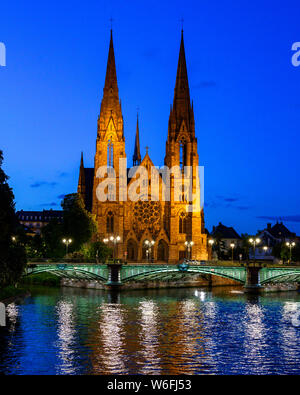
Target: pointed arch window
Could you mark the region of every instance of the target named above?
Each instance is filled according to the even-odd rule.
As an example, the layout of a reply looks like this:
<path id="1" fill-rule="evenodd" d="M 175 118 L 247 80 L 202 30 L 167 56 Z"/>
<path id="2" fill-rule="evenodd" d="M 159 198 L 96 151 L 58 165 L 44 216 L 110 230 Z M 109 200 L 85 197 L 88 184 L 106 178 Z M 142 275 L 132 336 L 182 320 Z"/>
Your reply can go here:
<path id="1" fill-rule="evenodd" d="M 186 214 L 182 212 L 179 217 L 179 233 L 182 234 L 186 234 L 187 228 L 187 219 Z"/>
<path id="2" fill-rule="evenodd" d="M 107 233 L 113 233 L 114 231 L 114 216 L 112 212 L 110 210 L 107 215 L 106 222 L 106 229 Z"/>
<path id="3" fill-rule="evenodd" d="M 113 167 L 113 144 L 111 139 L 108 140 L 107 149 L 107 167 Z"/>
<path id="4" fill-rule="evenodd" d="M 187 151 L 186 147 L 186 143 L 184 139 L 183 138 L 180 142 L 180 147 L 179 145 L 180 154 L 179 152 L 180 158 L 180 167 L 183 173 L 184 169 L 184 165 L 185 167 L 187 164 L 187 156 L 186 151 Z"/>

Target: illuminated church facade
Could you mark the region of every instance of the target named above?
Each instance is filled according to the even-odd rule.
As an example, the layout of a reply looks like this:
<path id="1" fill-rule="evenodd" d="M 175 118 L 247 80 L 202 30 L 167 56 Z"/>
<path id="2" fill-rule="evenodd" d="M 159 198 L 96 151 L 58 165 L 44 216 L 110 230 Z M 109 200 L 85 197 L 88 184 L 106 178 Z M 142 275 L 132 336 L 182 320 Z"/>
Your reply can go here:
<path id="1" fill-rule="evenodd" d="M 97 130 L 96 151 L 94 163 L 94 168 L 85 168 L 82 155 L 79 174 L 78 191 L 85 203 L 86 209 L 92 213 L 97 225 L 97 239 L 102 240 L 119 236 L 120 241 L 116 246 L 116 257 L 131 262 L 143 262 L 147 261 L 175 263 L 184 258 L 189 254 L 189 258 L 196 260 L 208 260 L 207 236 L 205 232 L 204 213 L 199 200 L 193 205 L 193 210 L 188 210 L 191 202 L 183 192 L 180 197 L 176 196 L 175 175 L 171 176 L 169 185 L 170 195 L 170 200 L 162 198 L 163 181 L 160 174 L 156 199 L 140 199 L 136 201 L 120 198 L 120 194 L 126 194 L 138 179 L 137 172 L 130 176 L 129 169 L 127 169 L 125 191 L 121 189 L 124 185 L 124 172 L 120 167 L 120 163 L 126 159 L 124 126 L 123 117 L 119 96 L 112 33 L 111 34 L 105 82 Z M 198 156 L 193 107 L 190 98 L 183 34 L 182 32 L 173 104 L 170 111 L 164 163 L 168 168 L 189 166 L 192 170 L 192 193 L 199 191 L 200 185 L 198 175 L 199 160 Z M 113 191 L 114 199 L 100 201 L 97 194 L 100 184 L 108 175 L 99 174 L 97 170 L 103 166 L 114 169 L 116 187 Z M 145 168 L 148 175 L 147 185 L 150 191 L 153 175 L 151 170 L 154 166 L 148 152 L 143 159 L 140 154 L 139 131 L 139 124 L 137 119 L 136 134 L 132 166 L 139 166 Z M 187 252 L 187 243 L 192 241 L 192 247 Z M 149 242 L 154 244 L 149 252 Z"/>

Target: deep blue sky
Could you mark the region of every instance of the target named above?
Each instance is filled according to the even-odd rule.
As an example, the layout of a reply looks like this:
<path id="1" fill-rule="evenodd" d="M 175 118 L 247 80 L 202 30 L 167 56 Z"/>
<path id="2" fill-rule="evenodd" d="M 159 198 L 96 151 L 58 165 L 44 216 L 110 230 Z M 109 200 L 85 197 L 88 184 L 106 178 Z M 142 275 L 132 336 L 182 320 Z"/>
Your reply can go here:
<path id="1" fill-rule="evenodd" d="M 7 68 L 0 67 L 0 118 L 1 148 L 4 152 L 5 167 L 15 194 L 17 209 L 60 208 L 60 195 L 76 191 L 80 153 L 84 151 L 86 166 L 93 166 L 97 121 L 104 82 L 109 41 L 110 17 L 114 19 L 114 41 L 119 88 L 124 118 L 127 155 L 131 163 L 136 120 L 136 108 L 140 108 L 141 147 L 150 146 L 150 155 L 156 165 L 163 165 L 170 104 L 173 96 L 180 41 L 181 18 L 184 18 L 185 44 L 191 94 L 194 104 L 200 164 L 205 166 L 205 211 L 206 225 L 209 229 L 220 221 L 227 225 L 234 225 L 239 232 L 253 232 L 264 227 L 267 221 L 282 218 L 290 229 L 300 234 L 299 178 L 300 69 L 291 65 L 292 43 L 300 40 L 299 15 L 300 7 L 297 1 L 198 1 L 85 1 L 3 1 L 0 6 L 0 40 L 7 46 Z"/>

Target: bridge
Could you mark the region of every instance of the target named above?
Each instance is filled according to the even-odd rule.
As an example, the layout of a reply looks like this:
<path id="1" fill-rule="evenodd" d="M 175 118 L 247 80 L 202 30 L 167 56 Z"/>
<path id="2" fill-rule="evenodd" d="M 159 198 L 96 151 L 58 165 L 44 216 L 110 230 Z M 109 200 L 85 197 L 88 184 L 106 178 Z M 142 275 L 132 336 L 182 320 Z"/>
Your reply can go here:
<path id="1" fill-rule="evenodd" d="M 223 266 L 199 263 L 193 261 L 176 265 L 160 264 L 123 264 L 119 263 L 99 264 L 68 264 L 64 263 L 54 264 L 29 264 L 26 269 L 24 276 L 34 275 L 40 273 L 51 273 L 62 278 L 80 281 L 85 280 L 98 282 L 110 287 L 125 285 L 134 282 L 138 282 L 143 283 L 153 281 L 178 281 L 189 276 L 200 275 L 209 281 L 212 275 L 232 280 L 250 289 L 259 288 L 269 283 L 290 282 L 296 282 L 300 283 L 300 267 L 263 267 L 259 264 L 250 264 L 243 266 Z"/>

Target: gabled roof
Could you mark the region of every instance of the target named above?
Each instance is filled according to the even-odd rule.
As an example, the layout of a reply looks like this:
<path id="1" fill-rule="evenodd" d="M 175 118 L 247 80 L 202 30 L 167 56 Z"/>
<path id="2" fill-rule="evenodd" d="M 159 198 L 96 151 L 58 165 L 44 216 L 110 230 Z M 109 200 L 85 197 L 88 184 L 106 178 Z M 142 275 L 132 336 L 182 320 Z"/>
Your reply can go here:
<path id="1" fill-rule="evenodd" d="M 278 221 L 273 227 L 265 229 L 266 230 L 274 237 L 280 239 L 282 239 L 294 237 L 296 236 L 296 234 L 291 232 L 282 222 L 278 223 Z"/>
<path id="2" fill-rule="evenodd" d="M 219 225 L 215 227 L 213 227 L 213 230 L 211 234 L 214 236 L 218 235 L 220 237 L 226 239 L 241 239 L 241 238 L 237 232 L 235 231 L 233 227 L 228 227 L 224 225 L 221 223 L 219 223 Z"/>

